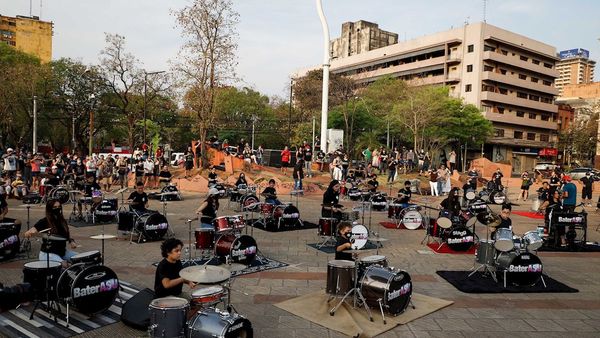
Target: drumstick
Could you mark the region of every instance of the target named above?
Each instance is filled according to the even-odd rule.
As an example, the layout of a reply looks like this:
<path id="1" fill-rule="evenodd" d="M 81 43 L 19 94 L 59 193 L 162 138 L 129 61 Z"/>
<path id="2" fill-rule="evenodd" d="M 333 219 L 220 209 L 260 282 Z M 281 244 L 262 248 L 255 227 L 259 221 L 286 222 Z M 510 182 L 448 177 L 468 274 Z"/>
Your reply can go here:
<path id="1" fill-rule="evenodd" d="M 39 233 L 43 233 L 47 232 L 51 230 L 52 229 L 49 228 L 45 229 L 37 232 Z"/>

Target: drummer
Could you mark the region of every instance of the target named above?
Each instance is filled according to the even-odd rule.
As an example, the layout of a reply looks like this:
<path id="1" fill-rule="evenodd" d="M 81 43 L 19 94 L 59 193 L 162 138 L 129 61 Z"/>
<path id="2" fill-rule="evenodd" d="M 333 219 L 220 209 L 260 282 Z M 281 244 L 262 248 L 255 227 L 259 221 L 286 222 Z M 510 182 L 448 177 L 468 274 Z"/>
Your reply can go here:
<path id="1" fill-rule="evenodd" d="M 160 171 L 159 174 L 159 179 L 160 187 L 162 188 L 169 185 L 171 181 L 172 177 L 172 174 L 169 169 L 168 165 L 164 165 Z"/>
<path id="2" fill-rule="evenodd" d="M 208 196 L 201 204 L 195 213 L 199 215 L 201 214 L 200 221 L 201 224 L 207 227 L 212 227 L 212 221 L 217 217 L 217 213 L 219 206 L 218 195 L 219 197 L 219 190 L 215 188 L 210 188 L 208 192 Z"/>
<path id="3" fill-rule="evenodd" d="M 78 200 L 78 206 L 79 214 L 82 215 L 82 201 L 89 200 L 91 205 L 92 205 L 91 209 L 93 210 L 99 205 L 101 201 L 94 202 L 92 199 L 94 191 L 100 191 L 101 189 L 100 185 L 96 182 L 94 176 L 86 176 L 86 182 L 83 187 L 83 197 Z"/>
<path id="4" fill-rule="evenodd" d="M 477 187 L 477 179 L 478 178 L 469 176 L 467 180 L 463 186 L 463 197 L 465 204 L 467 201 L 467 193 L 468 191 L 472 191 L 475 192 Z"/>
<path id="5" fill-rule="evenodd" d="M 282 204 L 277 198 L 277 193 L 275 187 L 276 183 L 274 179 L 270 179 L 268 183 L 268 185 L 263 191 L 261 194 L 265 199 L 265 202 L 269 204 L 277 205 L 281 205 Z"/>
<path id="6" fill-rule="evenodd" d="M 377 180 L 377 176 L 376 174 L 372 174 L 369 181 L 367 181 L 367 185 L 368 189 L 371 193 L 376 193 L 379 185 L 379 183 Z"/>
<path id="7" fill-rule="evenodd" d="M 238 178 L 235 183 L 235 185 L 238 189 L 240 185 L 247 185 L 247 180 L 246 182 L 245 174 L 242 172 L 241 172 L 238 177 Z"/>
<path id="8" fill-rule="evenodd" d="M 213 166 L 211 166 L 210 171 L 208 175 L 208 186 L 211 187 L 215 186 L 218 182 L 218 176 L 216 172 L 216 168 Z"/>
<path id="9" fill-rule="evenodd" d="M 404 183 L 404 188 L 399 190 L 397 195 L 398 197 L 397 203 L 401 204 L 402 208 L 406 208 L 410 203 L 412 193 L 411 188 L 411 182 L 407 180 Z"/>
<path id="10" fill-rule="evenodd" d="M 63 263 L 63 267 L 67 267 L 67 261 L 78 253 L 67 249 L 66 244 L 69 243 L 71 249 L 75 249 L 77 246 L 74 240 L 70 235 L 69 227 L 63 215 L 62 206 L 59 200 L 50 199 L 46 204 L 45 212 L 46 216 L 38 221 L 32 228 L 25 232 L 25 237 L 28 238 L 41 231 L 49 229 L 49 235 L 54 236 L 54 239 L 50 239 L 49 244 L 45 238 L 39 256 L 39 260 L 44 261 L 48 258 L 49 260 Z"/>
<path id="11" fill-rule="evenodd" d="M 62 182 L 62 177 L 58 171 L 58 167 L 56 166 L 52 166 L 51 171 L 51 173 L 47 176 L 46 180 L 46 184 L 55 187 L 61 184 Z"/>
<path id="12" fill-rule="evenodd" d="M 495 234 L 498 229 L 503 228 L 509 229 L 512 230 L 512 222 L 510 218 L 512 208 L 511 205 L 512 204 L 504 203 L 501 208 L 500 219 L 500 223 L 491 234 L 491 239 L 495 239 Z"/>
<path id="13" fill-rule="evenodd" d="M 149 201 L 148 196 L 144 191 L 144 186 L 143 182 L 136 182 L 136 190 L 131 193 L 126 201 L 130 204 L 130 210 L 142 213 L 146 211 L 148 206 Z"/>
<path id="14" fill-rule="evenodd" d="M 348 222 L 340 222 L 338 226 L 337 235 L 336 245 L 335 260 L 347 260 L 354 261 L 352 254 L 343 251 L 352 249 L 352 247 L 354 240 L 351 239 L 352 228 L 352 224 Z"/>
<path id="15" fill-rule="evenodd" d="M 327 189 L 323 195 L 321 217 L 331 217 L 336 219 L 341 220 L 342 214 L 343 206 L 339 204 L 339 197 L 341 186 L 340 182 L 336 180 L 332 180 Z"/>
<path id="16" fill-rule="evenodd" d="M 440 204 L 440 209 L 449 211 L 453 215 L 452 222 L 454 223 L 461 211 L 461 206 L 459 200 L 458 194 L 459 190 L 456 186 L 449 191 L 447 199 L 446 197 Z"/>
<path id="17" fill-rule="evenodd" d="M 183 284 L 187 284 L 191 288 L 195 287 L 195 283 L 186 280 L 179 276 L 180 272 L 183 268 L 181 261 L 181 252 L 183 244 L 179 239 L 171 238 L 164 241 L 161 245 L 161 252 L 163 259 L 158 265 L 155 274 L 154 293 L 154 298 L 160 298 L 170 296 L 186 296 L 182 292 Z"/>
<path id="18" fill-rule="evenodd" d="M 4 199 L 0 199 L 0 225 L 7 224 L 14 224 L 16 229 L 17 235 L 20 231 L 21 227 L 21 221 L 17 219 L 5 217 L 8 213 L 9 209 L 8 210 L 8 205 Z"/>

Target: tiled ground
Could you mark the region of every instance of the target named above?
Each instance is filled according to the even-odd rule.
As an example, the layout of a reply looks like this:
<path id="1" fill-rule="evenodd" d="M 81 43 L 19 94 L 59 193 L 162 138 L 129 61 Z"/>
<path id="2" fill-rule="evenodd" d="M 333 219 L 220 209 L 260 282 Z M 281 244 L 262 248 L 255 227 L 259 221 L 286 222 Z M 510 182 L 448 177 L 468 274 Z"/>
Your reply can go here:
<path id="1" fill-rule="evenodd" d="M 432 254 L 428 248 L 420 244 L 424 236 L 424 230 L 389 230 L 377 224 L 388 215 L 383 213 L 373 213 L 371 227 L 390 240 L 379 253 L 386 255 L 391 266 L 399 267 L 409 272 L 415 280 L 414 291 L 428 295 L 453 300 L 455 304 L 442 310 L 387 332 L 379 337 L 507 337 L 563 337 L 567 336 L 600 337 L 600 253 L 540 253 L 545 273 L 581 291 L 573 294 L 467 294 L 459 292 L 435 274 L 436 269 L 470 269 L 473 265 L 473 255 L 446 255 Z M 257 337 L 343 337 L 340 334 L 297 317 L 272 305 L 283 300 L 324 288 L 327 262 L 333 257 L 306 246 L 319 240 L 316 230 L 271 233 L 255 229 L 252 233 L 263 255 L 290 263 L 287 268 L 239 277 L 234 283 L 233 301 L 237 309 L 251 320 Z M 106 264 L 118 274 L 119 278 L 143 287 L 152 287 L 155 268 L 150 264 L 160 259 L 159 243 L 131 244 L 123 240 L 106 241 Z M 186 219 L 191 217 L 202 196 L 185 194 L 185 200 L 168 204 L 168 219 L 177 237 L 187 242 Z M 72 229 L 74 236 L 81 245 L 80 252 L 99 249 L 101 243 L 88 237 L 101 232 L 100 225 Z M 135 331 L 119 323 L 88 333 L 86 337 L 115 337 L 144 336 L 145 332 Z M 318 222 L 320 195 L 313 195 L 300 198 L 301 217 L 306 220 Z M 22 280 L 22 267 L 25 261 L 0 263 L 2 274 L 1 281 L 8 285 Z M 539 221 L 514 215 L 512 220 L 518 234 L 535 228 Z M 600 217 L 590 211 L 588 240 L 599 241 L 600 235 L 595 229 Z M 10 201 L 10 216 L 26 220 L 26 209 L 15 201 Z M 32 222 L 42 217 L 42 207 L 36 206 L 31 209 Z M 116 234 L 116 225 L 106 225 L 105 232 Z M 232 210 L 222 209 L 220 215 L 235 214 Z M 531 204 L 525 203 L 515 209 L 527 210 Z M 152 201 L 152 209 L 162 209 L 158 202 Z M 485 227 L 477 229 L 480 236 L 485 237 Z M 36 255 L 40 244 L 34 243 Z M 432 205 L 440 201 L 430 199 Z"/>

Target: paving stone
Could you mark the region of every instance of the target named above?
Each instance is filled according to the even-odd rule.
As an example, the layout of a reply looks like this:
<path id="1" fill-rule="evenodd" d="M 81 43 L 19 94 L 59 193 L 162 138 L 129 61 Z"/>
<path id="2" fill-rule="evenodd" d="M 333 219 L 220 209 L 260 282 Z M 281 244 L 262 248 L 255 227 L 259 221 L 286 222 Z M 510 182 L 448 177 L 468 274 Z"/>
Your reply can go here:
<path id="1" fill-rule="evenodd" d="M 487 319 L 479 318 L 477 319 L 465 319 L 466 323 L 474 330 L 478 332 L 483 332 L 496 331 L 500 330 L 495 320 L 493 319 Z"/>
<path id="2" fill-rule="evenodd" d="M 455 318 L 451 319 L 435 319 L 435 320 L 439 326 L 444 331 L 472 331 L 472 328 L 462 319 Z"/>
<path id="3" fill-rule="evenodd" d="M 535 331 L 535 328 L 527 323 L 525 320 L 519 319 L 496 319 L 496 323 L 497 323 L 499 328 L 506 331 L 510 331 L 512 332 L 517 331 L 521 331 L 526 332 Z"/>
<path id="4" fill-rule="evenodd" d="M 581 320 L 571 319 L 556 319 L 555 322 L 562 327 L 567 331 L 572 332 L 593 332 L 598 330 L 594 327 L 585 323 L 585 322 Z"/>
<path id="5" fill-rule="evenodd" d="M 530 325 L 534 327 L 537 331 L 566 331 L 563 327 L 558 324 L 557 324 L 555 320 L 545 319 L 526 319 L 525 321 Z"/>

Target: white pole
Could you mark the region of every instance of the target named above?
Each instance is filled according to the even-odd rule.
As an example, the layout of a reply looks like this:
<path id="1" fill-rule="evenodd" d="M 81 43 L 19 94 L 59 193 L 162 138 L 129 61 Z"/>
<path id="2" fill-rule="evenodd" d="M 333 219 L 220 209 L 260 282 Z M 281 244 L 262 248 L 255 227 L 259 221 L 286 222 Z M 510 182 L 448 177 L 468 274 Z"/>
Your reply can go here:
<path id="1" fill-rule="evenodd" d="M 323 59 L 323 76 L 322 105 L 321 128 L 321 150 L 327 153 L 327 132 L 328 110 L 328 95 L 329 73 L 329 45 L 330 41 L 328 25 L 322 7 L 322 0 L 316 0 L 317 9 L 319 17 L 320 18 L 323 31 L 323 46 L 324 50 Z"/>
<path id="2" fill-rule="evenodd" d="M 316 119 L 314 115 L 312 117 L 312 151 L 314 155 L 315 141 L 315 135 L 316 123 Z"/>
<path id="3" fill-rule="evenodd" d="M 33 144 L 32 146 L 34 155 L 36 152 L 37 154 L 37 103 L 36 101 L 37 97 L 33 96 Z"/>
<path id="4" fill-rule="evenodd" d="M 251 150 L 254 150 L 255 138 L 255 126 L 256 116 L 253 116 L 252 119 L 252 137 L 251 146 Z"/>

